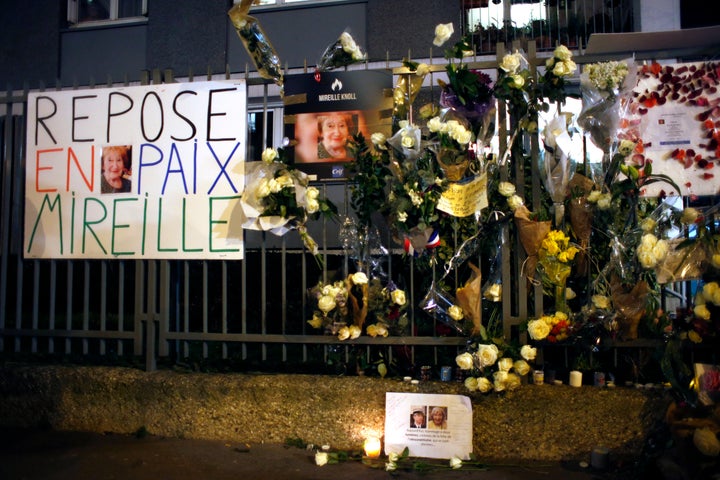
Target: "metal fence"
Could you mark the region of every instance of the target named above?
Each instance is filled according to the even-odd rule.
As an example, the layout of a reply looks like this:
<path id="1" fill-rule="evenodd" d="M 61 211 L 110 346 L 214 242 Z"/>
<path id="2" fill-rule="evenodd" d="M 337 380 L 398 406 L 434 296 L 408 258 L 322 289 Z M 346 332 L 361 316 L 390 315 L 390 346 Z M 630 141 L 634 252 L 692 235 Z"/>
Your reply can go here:
<path id="1" fill-rule="evenodd" d="M 326 281 L 336 274 L 347 275 L 351 262 L 338 242 L 338 226 L 326 221 L 311 223 L 311 232 L 318 241 L 324 264 L 319 265 L 290 234 L 279 238 L 266 232 L 245 231 L 246 257 L 240 261 L 134 260 L 25 260 L 22 253 L 24 186 L 25 111 L 28 92 L 8 91 L 0 101 L 1 160 L 0 191 L 0 353 L 4 355 L 58 356 L 114 363 L 133 361 L 152 371 L 159 363 L 208 364 L 216 361 L 219 368 L 282 369 L 291 364 L 298 368 L 327 367 L 328 363 L 347 362 L 359 355 L 367 361 L 383 356 L 386 362 L 439 365 L 449 364 L 468 339 L 451 332 L 438 337 L 437 321 L 416 307 L 424 293 L 412 258 L 405 258 L 401 249 L 391 249 L 384 265 L 391 277 L 402 278 L 410 294 L 410 335 L 374 339 L 368 336 L 340 343 L 335 336 L 319 334 L 305 322 L 311 316 L 306 291 L 320 280 Z M 518 335 L 516 328 L 523 319 L 542 312 L 542 291 L 514 279 L 521 278 L 522 248 L 514 239 L 502 244 L 504 263 L 502 267 L 503 285 L 514 285 L 505 295 L 502 316 L 503 328 L 507 336 Z M 352 215 L 347 182 L 320 182 L 318 186 L 338 205 L 341 215 Z M 508 138 L 506 122 L 498 121 L 499 148 L 504 151 Z M 527 57 L 535 65 L 544 64 L 531 41 Z M 474 67 L 495 72 L 497 59 L 474 63 Z M 528 138 L 528 151 L 536 160 L 538 153 L 538 138 Z M 150 71 L 142 83 L 161 83 L 163 74 Z M 540 181 L 535 179 L 529 197 L 540 198 Z M 267 98 L 255 98 L 250 104 L 267 105 Z M 522 179 L 524 173 L 519 169 L 510 176 Z M 502 58 L 504 47 L 498 44 L 497 58 Z M 385 231 L 384 242 L 393 245 L 390 235 Z M 394 75 L 403 75 L 403 69 L 396 66 Z M 499 106 L 500 119 L 504 118 L 504 109 Z M 256 78 L 249 85 L 263 84 Z M 173 79 L 167 71 L 164 79 Z"/>

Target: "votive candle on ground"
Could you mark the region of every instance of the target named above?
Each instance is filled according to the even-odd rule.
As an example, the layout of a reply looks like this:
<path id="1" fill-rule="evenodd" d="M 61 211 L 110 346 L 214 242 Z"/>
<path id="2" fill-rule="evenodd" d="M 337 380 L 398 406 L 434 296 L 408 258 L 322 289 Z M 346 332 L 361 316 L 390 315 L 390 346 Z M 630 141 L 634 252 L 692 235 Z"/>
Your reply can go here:
<path id="1" fill-rule="evenodd" d="M 570 386 L 576 387 L 580 387 L 582 384 L 582 373 L 578 371 L 571 371 L 569 375 L 569 382 Z"/>
<path id="2" fill-rule="evenodd" d="M 609 449 L 602 446 L 598 446 L 593 449 L 591 453 L 591 461 L 590 463 L 593 468 L 600 470 L 605 470 L 608 466 Z"/>
<path id="3" fill-rule="evenodd" d="M 379 438 L 375 437 L 368 437 L 364 443 L 364 449 L 366 456 L 372 458 L 376 458 L 380 456 L 381 450 L 381 442 Z"/>

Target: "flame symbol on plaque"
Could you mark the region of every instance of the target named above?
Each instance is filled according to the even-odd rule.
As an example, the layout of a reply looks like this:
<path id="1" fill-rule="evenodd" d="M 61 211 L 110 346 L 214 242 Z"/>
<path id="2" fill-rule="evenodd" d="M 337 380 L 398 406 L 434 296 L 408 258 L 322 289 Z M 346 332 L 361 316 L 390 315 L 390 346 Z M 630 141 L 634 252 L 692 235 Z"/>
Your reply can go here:
<path id="1" fill-rule="evenodd" d="M 342 90 L 343 86 L 342 82 L 338 81 L 340 80 L 336 78 L 334 82 L 331 85 L 331 90 L 333 91 Z"/>

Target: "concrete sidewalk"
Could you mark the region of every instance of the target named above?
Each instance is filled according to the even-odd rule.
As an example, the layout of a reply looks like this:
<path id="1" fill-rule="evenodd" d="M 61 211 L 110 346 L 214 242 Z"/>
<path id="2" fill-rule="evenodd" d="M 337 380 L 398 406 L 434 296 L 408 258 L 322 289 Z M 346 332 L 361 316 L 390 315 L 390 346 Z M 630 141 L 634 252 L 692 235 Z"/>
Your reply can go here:
<path id="1" fill-rule="evenodd" d="M 351 461 L 321 467 L 315 466 L 313 453 L 299 448 L 275 444 L 261 444 L 253 445 L 226 443 L 221 441 L 175 439 L 149 436 L 142 438 L 124 435 L 77 432 L 64 432 L 1 428 L 0 433 L 0 480 L 104 480 L 121 479 L 144 480 L 262 480 L 285 479 L 291 480 L 310 479 L 387 479 L 393 477 L 382 468 L 373 468 L 358 461 Z M 545 480 L 554 479 L 585 480 L 601 478 L 612 478 L 609 473 L 594 472 L 575 463 L 567 465 L 545 462 L 531 465 L 488 465 L 486 470 L 465 468 L 457 470 L 445 468 L 424 474 L 414 471 L 395 471 L 396 478 L 417 479 L 460 479 L 473 478 L 491 480 Z M 431 460 L 434 465 L 444 462 Z"/>

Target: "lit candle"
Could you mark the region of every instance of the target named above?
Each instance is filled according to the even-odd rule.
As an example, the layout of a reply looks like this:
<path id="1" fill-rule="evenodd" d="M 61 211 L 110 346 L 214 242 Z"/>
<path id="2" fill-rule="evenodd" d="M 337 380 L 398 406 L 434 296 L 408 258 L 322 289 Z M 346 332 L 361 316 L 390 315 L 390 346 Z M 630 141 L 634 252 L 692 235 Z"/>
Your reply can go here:
<path id="1" fill-rule="evenodd" d="M 580 387 L 582 384 L 582 373 L 578 371 L 571 371 L 569 375 L 569 384 L 574 387 Z"/>
<path id="2" fill-rule="evenodd" d="M 375 437 L 368 437 L 364 443 L 364 447 L 365 455 L 371 458 L 375 458 L 379 457 L 381 450 L 381 443 L 379 438 Z"/>

